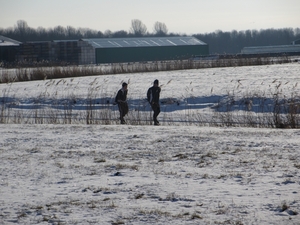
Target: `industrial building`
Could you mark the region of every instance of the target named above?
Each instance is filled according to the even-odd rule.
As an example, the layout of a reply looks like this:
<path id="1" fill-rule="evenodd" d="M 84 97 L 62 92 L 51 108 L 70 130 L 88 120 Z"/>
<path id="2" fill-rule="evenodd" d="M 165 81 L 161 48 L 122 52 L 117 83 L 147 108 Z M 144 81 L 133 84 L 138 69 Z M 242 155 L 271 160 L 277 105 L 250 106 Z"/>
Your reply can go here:
<path id="1" fill-rule="evenodd" d="M 81 49 L 77 40 L 66 40 L 64 41 L 60 41 L 26 42 L 21 44 L 18 52 L 16 55 L 16 61 L 40 62 L 42 61 L 57 62 L 67 62 L 73 64 L 80 64 Z"/>
<path id="2" fill-rule="evenodd" d="M 31 42 L 21 43 L 16 58 L 17 61 L 37 61 L 66 62 L 77 65 L 94 64 L 115 63 L 136 62 L 155 61 L 188 59 L 196 55 L 209 55 L 209 50 L 207 44 L 193 37 L 143 37 L 141 38 L 103 38 L 91 39 L 69 40 L 58 40 L 46 42 Z"/>
<path id="3" fill-rule="evenodd" d="M 295 45 L 300 45 L 300 39 L 294 41 L 290 44 Z"/>
<path id="4" fill-rule="evenodd" d="M 146 38 L 124 38 L 84 39 L 80 40 L 87 43 L 94 48 L 86 51 L 87 52 L 82 52 L 83 58 L 92 59 L 92 55 L 96 56 L 93 62 L 97 64 L 102 63 L 137 62 L 148 61 L 175 60 L 187 59 L 197 55 L 209 55 L 209 50 L 207 44 L 193 37 L 148 37 Z"/>
<path id="5" fill-rule="evenodd" d="M 272 54 L 285 53 L 291 55 L 296 54 L 300 54 L 300 44 L 294 44 L 290 45 L 286 45 L 270 46 L 263 46 L 249 47 L 245 47 L 241 50 L 241 54 Z"/>
<path id="6" fill-rule="evenodd" d="M 7 62 L 11 62 L 15 61 L 15 55 L 16 55 L 18 50 L 21 43 L 17 41 L 0 35 L 0 62 L 4 61 Z"/>

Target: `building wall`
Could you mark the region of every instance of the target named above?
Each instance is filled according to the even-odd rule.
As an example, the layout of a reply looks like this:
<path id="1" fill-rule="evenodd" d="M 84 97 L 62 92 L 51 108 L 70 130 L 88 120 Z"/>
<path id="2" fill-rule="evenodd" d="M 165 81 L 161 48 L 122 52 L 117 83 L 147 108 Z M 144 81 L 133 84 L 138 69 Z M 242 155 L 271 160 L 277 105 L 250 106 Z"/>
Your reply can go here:
<path id="1" fill-rule="evenodd" d="M 56 54 L 57 60 L 63 62 L 67 62 L 71 64 L 79 64 L 80 61 L 81 49 L 78 45 L 78 41 L 61 41 L 56 43 Z"/>
<path id="2" fill-rule="evenodd" d="M 109 63 L 132 62 L 154 61 L 169 60 L 178 60 L 191 58 L 192 56 L 199 55 L 209 55 L 208 45 L 193 45 L 189 46 L 168 46 L 146 47 L 134 47 L 128 48 L 124 47 L 120 48 L 96 48 L 96 64 L 105 63 Z"/>
<path id="3" fill-rule="evenodd" d="M 0 46 L 0 62 L 14 62 L 16 59 L 16 55 L 18 51 L 19 47 L 20 46 Z"/>
<path id="4" fill-rule="evenodd" d="M 182 46 L 178 45 L 174 46 L 129 47 L 100 47 L 98 48 L 92 45 L 88 41 L 80 40 L 69 40 L 65 41 L 61 40 L 62 41 L 42 42 L 31 42 L 20 44 L 20 50 L 17 56 L 17 60 L 35 61 L 40 62 L 40 61 L 65 62 L 78 65 L 94 64 L 109 63 L 130 62 L 156 61 L 169 60 L 176 60 L 187 59 L 197 55 L 209 55 L 208 45 L 186 45 Z"/>
<path id="5" fill-rule="evenodd" d="M 246 47 L 242 49 L 241 53 L 244 54 L 255 54 L 272 53 L 277 53 L 294 52 L 300 52 L 300 45 L 283 45 L 281 46 L 270 46 L 252 47 Z"/>
<path id="6" fill-rule="evenodd" d="M 83 41 L 79 41 L 78 44 L 81 50 L 81 52 L 79 60 L 79 64 L 82 65 L 91 64 L 95 64 L 96 62 L 96 58 L 95 49 L 87 42 Z"/>
<path id="7" fill-rule="evenodd" d="M 16 60 L 21 61 L 27 61 L 38 62 L 45 61 L 56 62 L 58 61 L 63 62 L 67 62 L 71 64 L 80 64 L 81 49 L 78 45 L 78 41 L 60 41 L 52 42 L 48 42 L 34 42 L 22 43 L 20 46 L 18 54 L 17 52 Z"/>
<path id="8" fill-rule="evenodd" d="M 294 41 L 290 44 L 295 45 L 300 45 L 300 39 Z"/>
<path id="9" fill-rule="evenodd" d="M 19 51 L 16 56 L 16 60 L 21 61 L 25 60 L 28 61 L 36 61 L 51 60 L 53 56 L 51 54 L 51 49 L 53 48 L 53 44 L 50 42 L 29 42 L 27 43 L 22 43 L 20 46 Z"/>

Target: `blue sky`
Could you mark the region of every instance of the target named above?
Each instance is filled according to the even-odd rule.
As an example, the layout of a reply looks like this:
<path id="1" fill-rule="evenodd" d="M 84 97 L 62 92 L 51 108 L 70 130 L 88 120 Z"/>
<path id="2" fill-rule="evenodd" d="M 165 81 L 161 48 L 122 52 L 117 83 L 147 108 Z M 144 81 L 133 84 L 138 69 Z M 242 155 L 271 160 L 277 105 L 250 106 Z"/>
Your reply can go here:
<path id="1" fill-rule="evenodd" d="M 0 0 L 0 28 L 6 28 L 15 26 L 18 20 L 25 20 L 29 26 L 34 28 L 41 27 L 48 28 L 60 25 L 65 27 L 70 26 L 77 28 L 89 28 L 104 32 L 109 29 L 114 32 L 122 30 L 129 31 L 132 19 L 139 19 L 145 24 L 149 32 L 153 32 L 154 23 L 158 21 L 166 24 L 169 32 L 184 34 L 208 33 L 218 30 L 226 31 L 255 29 L 280 28 L 295 28 L 300 27 L 300 0 L 190 0 L 152 0 L 150 1 L 140 0 L 38 0 Z"/>

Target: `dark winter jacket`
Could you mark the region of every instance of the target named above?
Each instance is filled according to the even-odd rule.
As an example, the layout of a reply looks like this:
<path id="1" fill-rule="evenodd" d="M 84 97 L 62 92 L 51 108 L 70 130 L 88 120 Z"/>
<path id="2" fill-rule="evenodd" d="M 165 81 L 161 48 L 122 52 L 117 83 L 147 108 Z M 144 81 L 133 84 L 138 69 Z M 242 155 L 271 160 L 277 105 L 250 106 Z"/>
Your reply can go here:
<path id="1" fill-rule="evenodd" d="M 157 86 L 152 86 L 152 87 L 148 89 L 147 94 L 147 99 L 150 104 L 157 103 L 155 104 L 159 104 L 159 100 L 160 96 L 161 88 Z"/>
<path id="2" fill-rule="evenodd" d="M 123 89 L 123 88 L 119 90 L 116 96 L 115 101 L 116 103 L 125 102 L 126 102 L 127 98 L 127 93 L 128 91 Z"/>

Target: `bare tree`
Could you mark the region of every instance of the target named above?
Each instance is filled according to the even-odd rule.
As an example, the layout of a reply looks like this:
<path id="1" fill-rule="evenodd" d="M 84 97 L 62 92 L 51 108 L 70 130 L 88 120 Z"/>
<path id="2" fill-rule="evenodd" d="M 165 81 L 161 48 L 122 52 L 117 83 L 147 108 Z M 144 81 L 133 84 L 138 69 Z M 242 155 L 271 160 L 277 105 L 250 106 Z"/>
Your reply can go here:
<path id="1" fill-rule="evenodd" d="M 160 22 L 155 22 L 154 27 L 154 32 L 156 36 L 166 36 L 168 32 L 167 26 L 164 23 Z"/>
<path id="2" fill-rule="evenodd" d="M 77 30 L 73 27 L 71 26 L 67 26 L 66 30 L 67 34 L 68 37 L 71 38 L 76 38 L 77 34 Z"/>
<path id="3" fill-rule="evenodd" d="M 128 37 L 128 33 L 126 31 L 122 30 L 118 31 L 117 31 L 112 34 L 113 37 L 115 38 L 119 38 L 124 37 L 122 38 L 127 37 Z"/>
<path id="4" fill-rule="evenodd" d="M 19 34 L 22 38 L 24 38 L 26 34 L 27 33 L 29 28 L 27 22 L 23 20 L 18 20 L 15 29 Z"/>
<path id="5" fill-rule="evenodd" d="M 28 29 L 28 25 L 26 21 L 22 20 L 18 20 L 17 22 L 16 29 L 22 31 L 26 31 Z"/>
<path id="6" fill-rule="evenodd" d="M 53 30 L 54 35 L 56 35 L 61 38 L 65 38 L 67 34 L 67 33 L 66 29 L 62 26 L 59 25 L 59 26 L 54 27 Z"/>
<path id="7" fill-rule="evenodd" d="M 143 36 L 145 35 L 147 31 L 147 27 L 139 20 L 137 19 L 135 19 L 131 21 L 131 25 L 130 32 L 134 34 L 134 36 L 141 37 L 139 36 Z"/>
<path id="8" fill-rule="evenodd" d="M 108 31 L 107 29 L 104 33 L 104 37 L 109 38 L 111 38 L 113 33 L 112 31 L 108 29 Z"/>

